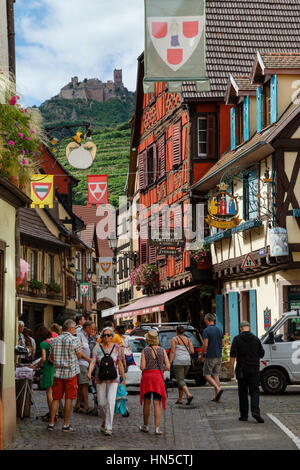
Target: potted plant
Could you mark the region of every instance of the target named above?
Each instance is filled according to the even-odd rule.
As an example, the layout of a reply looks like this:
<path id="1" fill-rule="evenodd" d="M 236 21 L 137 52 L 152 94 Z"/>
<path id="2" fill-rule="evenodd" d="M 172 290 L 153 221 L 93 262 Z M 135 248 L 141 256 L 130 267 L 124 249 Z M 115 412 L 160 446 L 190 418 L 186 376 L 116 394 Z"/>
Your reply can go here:
<path id="1" fill-rule="evenodd" d="M 37 294 L 38 293 L 44 288 L 44 284 L 40 281 L 36 280 L 30 280 L 28 283 L 29 290 L 32 291 L 33 294 Z"/>
<path id="2" fill-rule="evenodd" d="M 60 285 L 53 281 L 46 285 L 46 291 L 48 295 L 55 295 L 60 293 L 61 292 L 61 288 Z"/>
<path id="3" fill-rule="evenodd" d="M 4 97 L 4 101 L 0 107 L 0 120 L 1 124 L 0 139 L 0 169 L 1 175 L 7 178 L 14 184 L 25 190 L 26 183 L 30 181 L 30 175 L 34 173 L 39 166 L 39 147 L 42 141 L 42 133 L 40 123 L 41 120 L 37 112 L 33 109 L 23 109 L 18 102 L 19 98 L 15 93 L 15 85 L 12 80 L 7 79 L 5 75 L 0 75 L 0 90 L 5 90 Z"/>
<path id="4" fill-rule="evenodd" d="M 151 286 L 155 283 L 158 282 L 159 278 L 158 267 L 155 265 L 147 263 L 146 263 L 139 266 L 130 273 L 130 281 L 131 285 L 139 287 L 142 286 Z"/>
<path id="5" fill-rule="evenodd" d="M 231 378 L 229 374 L 230 364 L 230 348 L 231 344 L 230 341 L 230 337 L 229 335 L 225 333 L 224 338 L 224 346 L 222 350 L 222 361 L 220 373 L 220 379 L 225 380 L 231 380 Z"/>
<path id="6" fill-rule="evenodd" d="M 210 252 L 210 249 L 208 245 L 204 245 L 200 248 L 195 250 L 192 250 L 191 255 L 192 260 L 197 263 L 203 264 L 207 259 Z"/>

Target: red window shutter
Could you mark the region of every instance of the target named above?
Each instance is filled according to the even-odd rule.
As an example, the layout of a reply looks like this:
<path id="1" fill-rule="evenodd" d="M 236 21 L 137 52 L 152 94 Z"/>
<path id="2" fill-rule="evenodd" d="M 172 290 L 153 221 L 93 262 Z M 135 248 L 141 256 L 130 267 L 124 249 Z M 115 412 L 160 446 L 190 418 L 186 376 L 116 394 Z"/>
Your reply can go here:
<path id="1" fill-rule="evenodd" d="M 139 186 L 141 190 L 145 188 L 146 187 L 145 182 L 144 163 L 144 152 L 138 155 L 138 163 L 139 181 Z"/>
<path id="2" fill-rule="evenodd" d="M 173 125 L 172 145 L 173 149 L 173 166 L 176 165 L 180 164 L 181 160 L 181 119 L 180 121 Z"/>
<path id="3" fill-rule="evenodd" d="M 157 158 L 158 160 L 157 149 L 156 145 L 154 142 L 153 149 L 153 181 L 154 183 L 157 179 L 158 175 L 158 163 Z"/>
<path id="4" fill-rule="evenodd" d="M 207 117 L 207 158 L 216 158 L 216 115 L 212 114 L 208 114 Z"/>
<path id="5" fill-rule="evenodd" d="M 154 264 L 156 261 L 156 247 L 152 245 L 150 245 L 149 248 L 149 263 Z"/>
<path id="6" fill-rule="evenodd" d="M 140 246 L 140 264 L 145 264 L 147 261 L 147 242 L 142 243 L 141 241 Z"/>
<path id="7" fill-rule="evenodd" d="M 157 151 L 158 155 L 157 162 L 158 160 L 158 178 L 162 177 L 165 175 L 166 165 L 166 155 L 165 140 L 165 136 L 163 135 L 158 141 Z"/>

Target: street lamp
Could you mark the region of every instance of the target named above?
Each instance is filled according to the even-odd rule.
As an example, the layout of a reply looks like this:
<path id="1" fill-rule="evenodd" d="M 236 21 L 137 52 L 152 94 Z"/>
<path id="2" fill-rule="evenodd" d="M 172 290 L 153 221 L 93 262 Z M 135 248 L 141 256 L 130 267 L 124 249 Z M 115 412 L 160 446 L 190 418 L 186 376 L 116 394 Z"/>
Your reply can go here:
<path id="1" fill-rule="evenodd" d="M 93 274 L 90 268 L 89 268 L 87 272 L 87 279 L 90 280 L 92 279 L 92 274 Z"/>
<path id="2" fill-rule="evenodd" d="M 108 240 L 109 248 L 113 251 L 114 255 L 113 259 L 113 263 L 116 263 L 117 251 L 117 247 L 118 241 L 115 233 L 113 231 L 108 238 Z"/>

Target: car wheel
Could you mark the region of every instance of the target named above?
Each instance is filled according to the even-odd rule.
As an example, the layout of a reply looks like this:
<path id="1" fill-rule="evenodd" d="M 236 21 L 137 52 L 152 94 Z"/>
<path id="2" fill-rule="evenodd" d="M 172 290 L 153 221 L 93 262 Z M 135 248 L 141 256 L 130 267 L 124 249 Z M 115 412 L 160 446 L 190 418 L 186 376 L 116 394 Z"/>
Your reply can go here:
<path id="1" fill-rule="evenodd" d="M 287 386 L 287 379 L 285 375 L 282 371 L 275 369 L 270 369 L 266 371 L 261 375 L 261 385 L 265 393 L 272 394 L 279 394 L 284 393 L 285 390 Z"/>
<path id="2" fill-rule="evenodd" d="M 206 384 L 206 380 L 203 376 L 201 377 L 197 377 L 195 380 L 196 385 L 200 386 L 204 386 Z"/>

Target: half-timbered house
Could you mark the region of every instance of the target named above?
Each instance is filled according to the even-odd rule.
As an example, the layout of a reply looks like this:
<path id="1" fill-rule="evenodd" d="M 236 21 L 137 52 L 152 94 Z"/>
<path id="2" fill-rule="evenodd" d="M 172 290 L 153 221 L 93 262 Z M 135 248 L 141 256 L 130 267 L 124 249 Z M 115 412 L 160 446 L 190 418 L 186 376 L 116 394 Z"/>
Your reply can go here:
<path id="1" fill-rule="evenodd" d="M 225 101 L 231 108 L 231 147 L 194 187 L 194 191 L 204 194 L 209 192 L 211 199 L 218 190 L 225 190 L 229 200 L 232 195 L 238 207 L 237 215 L 241 222 L 226 228 L 217 223 L 205 240 L 211 247 L 214 278 L 218 282 L 220 290 L 216 298 L 218 323 L 233 336 L 239 333 L 239 321 L 248 320 L 254 333 L 261 335 L 266 327 L 265 318 L 271 314 L 271 322 L 276 321 L 284 312 L 300 306 L 300 178 L 299 174 L 300 162 L 300 106 L 299 101 L 300 53 L 261 53 L 257 52 L 250 75 L 242 77 L 230 77 Z M 221 214 L 219 201 L 219 219 L 230 220 L 230 213 Z M 240 133 L 240 121 L 243 120 L 244 134 Z"/>
<path id="2" fill-rule="evenodd" d="M 193 213 L 193 226 L 189 228 L 195 230 L 196 205 L 206 204 L 206 199 L 201 192 L 193 189 L 201 179 L 222 161 L 221 156 L 234 146 L 247 142 L 257 127 L 253 111 L 256 104 L 256 87 L 248 82 L 249 89 L 244 89 L 243 102 L 234 107 L 226 105 L 224 97 L 229 73 L 235 75 L 230 84 L 234 91 L 239 84 L 239 77 L 249 73 L 256 50 L 265 52 L 275 50 L 280 51 L 299 50 L 300 42 L 296 36 L 290 34 L 291 28 L 300 23 L 294 12 L 299 10 L 299 3 L 280 0 L 274 4 L 262 1 L 247 2 L 234 0 L 229 2 L 206 2 L 206 64 L 211 86 L 211 92 L 197 92 L 194 82 L 184 82 L 181 94 L 170 93 L 165 83 L 156 83 L 154 94 L 144 94 L 142 86 L 144 56 L 138 58 L 137 103 L 134 120 L 135 152 L 131 152 L 131 168 L 137 167 L 140 209 L 140 238 L 139 245 L 140 263 L 157 263 L 159 267 L 160 289 L 166 291 L 209 281 L 211 273 L 209 264 L 196 264 L 192 262 L 190 250 L 185 238 L 183 245 L 167 255 L 152 239 L 153 230 L 161 234 L 164 224 L 160 209 L 164 206 L 175 208 L 170 217 L 169 229 L 181 237 L 180 227 L 186 229 L 189 210 Z M 191 318 L 197 324 L 201 308 L 196 293 L 190 300 L 169 308 L 164 319 L 174 320 Z M 234 120 L 236 142 L 230 139 L 230 130 Z M 267 102 L 270 102 L 270 89 L 266 89 Z M 270 111 L 266 119 L 270 119 Z M 157 217 L 151 217 L 156 212 Z"/>

